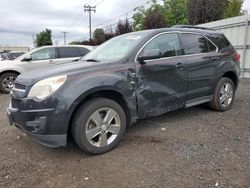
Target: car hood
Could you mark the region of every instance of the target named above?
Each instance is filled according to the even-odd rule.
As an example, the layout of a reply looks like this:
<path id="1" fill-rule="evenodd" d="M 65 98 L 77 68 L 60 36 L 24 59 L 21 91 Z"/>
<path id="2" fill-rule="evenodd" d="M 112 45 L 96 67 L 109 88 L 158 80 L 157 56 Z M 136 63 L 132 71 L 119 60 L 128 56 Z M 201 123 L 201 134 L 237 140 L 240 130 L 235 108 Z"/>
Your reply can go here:
<path id="1" fill-rule="evenodd" d="M 77 74 L 79 73 L 83 74 L 90 71 L 108 66 L 111 63 L 105 62 L 101 62 L 103 63 L 98 62 L 94 62 L 78 61 L 79 62 L 74 62 L 57 65 L 45 68 L 33 70 L 33 71 L 23 73 L 17 77 L 16 82 L 19 83 L 24 84 L 28 86 L 32 85 L 41 80 L 44 79 L 52 77 L 61 75 L 65 75 L 69 76 L 73 74 Z"/>
<path id="2" fill-rule="evenodd" d="M 2 67 L 3 66 L 7 66 L 17 64 L 21 62 L 18 60 L 2 60 L 4 61 L 0 61 L 0 66 Z"/>

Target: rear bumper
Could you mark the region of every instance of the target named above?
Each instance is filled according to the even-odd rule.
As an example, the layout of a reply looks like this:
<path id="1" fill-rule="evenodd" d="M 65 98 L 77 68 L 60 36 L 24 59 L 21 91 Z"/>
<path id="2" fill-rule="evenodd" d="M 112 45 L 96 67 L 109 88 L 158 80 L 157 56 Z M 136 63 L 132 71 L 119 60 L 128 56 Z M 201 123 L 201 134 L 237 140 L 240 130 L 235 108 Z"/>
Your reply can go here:
<path id="1" fill-rule="evenodd" d="M 53 115 L 54 111 L 54 109 L 34 110 L 27 111 L 22 111 L 11 107 L 11 103 L 10 105 L 6 110 L 7 116 L 9 120 L 10 125 L 13 125 L 23 132 L 27 134 L 36 140 L 36 141 L 45 146 L 54 148 L 57 147 L 66 146 L 67 140 L 67 134 L 50 134 L 49 128 L 48 121 Z"/>

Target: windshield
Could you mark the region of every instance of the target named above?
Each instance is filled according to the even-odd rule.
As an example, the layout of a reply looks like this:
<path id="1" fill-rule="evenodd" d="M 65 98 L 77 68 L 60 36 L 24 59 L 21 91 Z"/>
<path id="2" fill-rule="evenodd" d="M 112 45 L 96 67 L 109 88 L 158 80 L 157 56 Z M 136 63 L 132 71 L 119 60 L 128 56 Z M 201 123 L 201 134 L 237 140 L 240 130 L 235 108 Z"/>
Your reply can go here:
<path id="1" fill-rule="evenodd" d="M 127 56 L 133 49 L 143 38 L 145 35 L 145 33 L 129 33 L 131 34 L 122 35 L 109 40 L 88 54 L 84 57 L 83 56 L 83 60 L 90 61 L 97 61 L 95 62 L 104 61 L 114 61 L 119 60 Z"/>

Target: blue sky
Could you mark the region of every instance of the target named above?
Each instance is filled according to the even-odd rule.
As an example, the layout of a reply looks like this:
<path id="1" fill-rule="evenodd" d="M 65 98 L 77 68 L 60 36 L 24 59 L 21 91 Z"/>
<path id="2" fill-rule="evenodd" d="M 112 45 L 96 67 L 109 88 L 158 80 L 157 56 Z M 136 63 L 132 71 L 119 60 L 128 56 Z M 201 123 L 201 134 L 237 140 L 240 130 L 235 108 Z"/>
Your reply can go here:
<path id="1" fill-rule="evenodd" d="M 53 33 L 53 41 L 63 45 L 63 35 L 60 31 L 65 31 L 69 32 L 67 36 L 68 41 L 77 40 L 81 40 L 88 37 L 88 14 L 84 12 L 83 8 L 84 4 L 97 5 L 96 9 L 96 13 L 93 13 L 93 29 L 98 26 L 104 26 L 115 23 L 120 19 L 125 19 L 127 11 L 129 19 L 132 16 L 134 8 L 140 5 L 145 5 L 149 0 L 133 0 L 128 1 L 120 0 L 46 0 L 1 0 L 0 13 L 0 45 L 17 45 L 32 46 L 32 36 L 46 28 L 52 29 Z M 247 9 L 250 13 L 250 0 L 245 0 L 244 9 Z"/>

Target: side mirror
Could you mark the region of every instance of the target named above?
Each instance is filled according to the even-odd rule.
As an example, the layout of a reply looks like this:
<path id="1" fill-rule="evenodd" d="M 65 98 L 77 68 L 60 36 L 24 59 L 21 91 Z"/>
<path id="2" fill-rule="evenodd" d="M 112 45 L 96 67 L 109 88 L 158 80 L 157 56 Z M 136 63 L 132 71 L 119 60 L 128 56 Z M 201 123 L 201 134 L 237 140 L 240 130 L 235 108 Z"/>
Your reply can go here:
<path id="1" fill-rule="evenodd" d="M 29 53 L 28 56 L 27 54 L 23 60 L 24 61 L 31 61 L 32 59 L 32 57 Z"/>
<path id="2" fill-rule="evenodd" d="M 137 61 L 141 64 L 145 64 L 145 60 L 156 59 L 160 57 L 161 56 L 161 52 L 160 49 L 155 49 L 151 50 L 145 50 L 138 56 Z"/>

